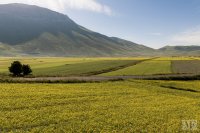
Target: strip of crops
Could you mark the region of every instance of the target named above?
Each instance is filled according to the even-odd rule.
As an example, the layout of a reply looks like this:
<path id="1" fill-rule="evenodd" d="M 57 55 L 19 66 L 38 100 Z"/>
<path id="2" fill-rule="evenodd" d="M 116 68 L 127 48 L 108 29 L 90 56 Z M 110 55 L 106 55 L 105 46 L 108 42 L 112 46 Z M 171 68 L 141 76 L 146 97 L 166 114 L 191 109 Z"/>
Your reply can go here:
<path id="1" fill-rule="evenodd" d="M 34 69 L 34 75 L 39 76 L 61 76 L 78 75 L 95 75 L 120 69 L 128 66 L 133 65 L 141 61 L 137 60 L 104 60 L 102 61 L 95 61 L 83 63 L 71 64 L 67 64 L 59 66 L 53 67 L 44 68 Z"/>
<path id="2" fill-rule="evenodd" d="M 181 132 L 181 126 L 182 120 L 200 120 L 199 109 L 200 111 L 199 103 L 200 93 L 187 91 L 184 90 L 196 88 L 195 90 L 200 90 L 200 81 L 190 82 L 172 82 L 131 80 L 129 81 L 119 82 L 75 84 L 1 84 L 0 91 L 0 131 L 3 132 L 78 132 L 158 132 Z M 182 88 L 182 90 L 170 89 L 170 86 L 177 88 Z"/>
<path id="3" fill-rule="evenodd" d="M 173 73 L 178 73 L 182 74 L 180 73 L 196 74 L 200 74 L 200 60 L 187 60 L 183 61 L 182 60 L 178 61 L 172 61 L 172 69 Z"/>
<path id="4" fill-rule="evenodd" d="M 187 60 L 194 60 L 195 57 L 189 57 L 179 56 L 175 56 L 173 57 L 162 57 L 154 59 L 155 60 L 156 60 L 160 61 L 158 60 L 163 61 L 167 61 L 180 60 L 184 60 L 182 61 Z M 197 58 L 197 57 L 196 56 L 196 58 Z"/>
<path id="5" fill-rule="evenodd" d="M 115 71 L 108 73 L 102 74 L 105 76 L 109 76 L 126 75 L 144 75 L 161 74 L 166 74 L 171 73 L 171 67 L 170 69 L 171 63 L 170 61 L 161 61 L 149 60 L 151 61 L 146 61 L 133 66 L 128 67 L 117 71 Z"/>

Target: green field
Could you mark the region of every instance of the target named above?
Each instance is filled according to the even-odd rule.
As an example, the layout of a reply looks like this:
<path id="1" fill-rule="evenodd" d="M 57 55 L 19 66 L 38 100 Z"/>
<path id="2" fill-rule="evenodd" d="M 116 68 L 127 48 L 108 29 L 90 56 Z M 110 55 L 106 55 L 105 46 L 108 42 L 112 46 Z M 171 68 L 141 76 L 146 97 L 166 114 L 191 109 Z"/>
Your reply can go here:
<path id="1" fill-rule="evenodd" d="M 0 101 L 1 108 L 0 109 L 0 130 L 4 132 L 86 132 L 182 132 L 182 120 L 200 120 L 199 112 L 200 108 L 199 103 L 200 93 L 187 91 L 188 88 L 195 89 L 196 91 L 200 91 L 200 82 L 198 81 L 185 82 L 177 81 L 153 81 L 129 80 L 129 81 L 98 83 L 70 84 L 1 84 L 0 91 L 1 98 Z M 182 90 L 171 89 L 170 86 L 176 87 L 182 88 Z"/>
<path id="2" fill-rule="evenodd" d="M 35 75 L 42 75 L 51 76 L 51 75 L 55 76 L 76 75 L 94 75 L 99 73 L 103 73 L 105 71 L 110 71 L 110 69 L 113 69 L 122 66 L 130 64 L 137 63 L 137 61 L 133 60 L 110 60 L 108 61 L 105 60 L 101 61 L 93 61 L 84 63 L 68 64 L 63 65 L 54 67 L 42 68 L 34 69 Z"/>
<path id="3" fill-rule="evenodd" d="M 166 74 L 171 73 L 171 63 L 170 61 L 150 60 L 151 61 L 146 61 L 133 66 L 128 67 L 120 70 L 107 73 L 102 74 L 102 75 L 107 76 L 125 75 L 145 75 L 162 74 Z"/>
<path id="4" fill-rule="evenodd" d="M 140 75 L 144 75 L 177 74 L 200 74 L 200 58 L 196 57 L 161 57 L 157 58 L 145 57 L 133 57 L 127 58 L 129 57 L 119 58 L 79 58 L 52 58 L 48 57 L 44 58 L 24 58 L 20 57 L 16 58 L 5 58 L 1 57 L 0 60 L 0 75 L 9 75 L 8 68 L 12 62 L 16 60 L 20 61 L 24 64 L 29 64 L 33 70 L 33 75 L 37 77 L 43 76 L 44 77 L 75 76 L 86 76 L 90 75 L 109 76 L 119 76 Z"/>
<path id="5" fill-rule="evenodd" d="M 93 74 L 103 71 L 111 69 L 114 69 L 138 62 L 138 61 L 147 59 L 149 58 L 0 58 L 0 73 L 4 74 L 8 74 L 8 68 L 12 62 L 16 60 L 20 61 L 24 64 L 29 64 L 33 70 L 33 75 L 38 76 L 61 76 L 80 75 L 85 75 L 95 73 Z"/>
<path id="6" fill-rule="evenodd" d="M 173 57 L 162 57 L 154 59 L 155 60 L 159 61 L 159 60 L 163 61 L 162 60 L 166 61 L 170 61 L 183 60 L 183 61 L 186 60 L 199 60 L 200 58 L 198 57 L 190 57 L 184 56 L 186 57 L 182 56 L 177 56 Z"/>
<path id="7" fill-rule="evenodd" d="M 25 83 L 7 83 L 8 80 L 5 77 L 5 83 L 0 83 L 0 132 L 60 132 L 124 132 L 187 132 L 182 129 L 182 121 L 187 120 L 195 120 L 200 121 L 200 116 L 199 112 L 200 108 L 200 81 L 179 81 L 145 80 L 124 79 L 114 80 L 106 80 L 107 76 L 115 77 L 126 75 L 151 75 L 181 73 L 187 71 L 187 73 L 197 73 L 199 70 L 199 63 L 198 58 L 184 57 L 164 57 L 160 58 L 72 58 L 0 58 L 0 73 L 4 74 L 8 75 L 8 67 L 13 60 L 18 60 L 25 64 L 29 64 L 33 69 L 33 74 L 40 83 L 29 83 L 24 80 L 33 80 L 29 78 L 20 78 Z M 77 76 L 80 81 L 72 80 L 70 85 L 67 76 Z M 90 83 L 95 77 L 104 79 L 94 83 Z M 91 78 L 85 84 L 81 79 Z M 52 78 L 56 81 L 47 85 Z M 51 76 L 41 78 L 36 76 Z M 88 76 L 86 75 L 98 75 L 96 76 Z M 4 79 L 3 74 L 0 78 Z M 85 75 L 85 77 L 78 77 Z M 55 79 L 53 76 L 57 76 Z M 46 80 L 44 84 L 43 80 Z M 61 76 L 66 76 L 62 78 Z"/>
<path id="8" fill-rule="evenodd" d="M 173 67 L 172 71 L 175 73 L 185 73 L 196 74 L 200 74 L 200 60 L 188 60 L 184 61 L 180 60 L 182 61 L 172 61 L 172 67 L 173 65 L 172 69 Z"/>

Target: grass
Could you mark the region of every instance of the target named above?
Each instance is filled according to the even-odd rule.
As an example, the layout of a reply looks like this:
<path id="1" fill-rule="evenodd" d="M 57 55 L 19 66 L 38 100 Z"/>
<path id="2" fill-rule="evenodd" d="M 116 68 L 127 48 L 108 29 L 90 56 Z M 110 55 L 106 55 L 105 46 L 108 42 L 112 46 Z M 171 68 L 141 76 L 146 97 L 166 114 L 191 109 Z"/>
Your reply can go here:
<path id="1" fill-rule="evenodd" d="M 32 67 L 33 71 L 33 74 L 37 76 L 38 75 L 62 76 L 63 75 L 76 75 L 94 72 L 99 71 L 106 70 L 130 64 L 130 63 L 146 59 L 148 58 L 143 58 L 139 57 L 135 58 L 127 58 L 129 57 L 123 58 L 41 58 L 24 58 L 18 57 L 20 58 L 0 58 L 0 73 L 4 74 L 8 74 L 8 67 L 13 61 L 18 60 L 20 61 L 24 64 L 28 64 Z"/>
<path id="2" fill-rule="evenodd" d="M 159 81 L 158 83 L 161 85 L 165 86 L 169 86 L 177 88 L 184 88 L 186 90 L 193 90 L 199 92 L 200 92 L 200 87 L 197 85 L 199 85 L 199 81 L 193 81 L 187 82 L 181 81 L 183 82 L 171 81 L 166 82 L 164 81 Z"/>
<path id="3" fill-rule="evenodd" d="M 135 65 L 135 66 L 128 67 L 123 69 L 111 72 L 103 74 L 101 75 L 105 76 L 109 76 L 124 75 L 145 75 L 162 74 L 166 74 L 171 73 L 171 62 L 169 61 L 163 61 L 153 60 L 149 60 L 151 61 L 146 61 Z"/>
<path id="4" fill-rule="evenodd" d="M 173 73 L 183 73 L 196 74 L 200 74 L 200 61 L 198 60 L 186 60 L 184 61 L 172 61 L 172 69 Z"/>
<path id="5" fill-rule="evenodd" d="M 183 61 L 186 60 L 190 60 L 199 59 L 197 57 L 193 57 L 181 56 L 176 56 L 172 57 L 160 57 L 153 60 L 157 60 L 160 61 L 158 60 L 163 61 L 161 60 L 166 61 L 170 61 L 183 60 Z"/>
<path id="6" fill-rule="evenodd" d="M 0 68 L 0 72 L 3 73 L 8 73 L 8 69 L 7 69 L 13 61 L 17 60 L 23 63 L 24 64 L 30 64 L 33 69 L 43 68 L 54 67 L 66 64 L 66 62 L 69 64 L 73 64 L 80 63 L 89 62 L 93 59 L 81 58 L 41 58 L 43 57 L 37 58 L 23 58 L 19 57 L 21 58 L 0 58 L 0 63 L 1 61 Z"/>
<path id="7" fill-rule="evenodd" d="M 160 86 L 172 86 L 184 88 L 194 88 L 199 91 L 200 89 L 200 82 L 198 81 L 183 82 L 175 81 L 164 81 L 130 80 L 128 81 L 124 81 L 101 83 L 66 84 L 1 84 L 0 105 L 1 105 L 0 112 L 0 131 L 9 132 L 11 131 L 16 132 L 182 132 L 182 120 L 200 120 L 199 112 L 200 108 L 199 103 L 200 93 L 165 88 Z"/>
<path id="8" fill-rule="evenodd" d="M 58 76 L 81 75 L 94 75 L 106 72 L 112 71 L 113 69 L 117 69 L 124 66 L 131 64 L 134 64 L 138 62 L 139 61 L 129 60 L 111 60 L 107 61 L 96 61 L 84 63 L 72 64 L 67 64 L 55 67 L 51 67 L 45 68 L 34 69 L 34 75 L 43 76 Z"/>
<path id="9" fill-rule="evenodd" d="M 140 57 L 106 58 L 69 58 L 59 57 L 61 58 L 53 57 L 47 57 L 33 58 L 29 57 L 25 58 L 19 57 L 10 57 L 6 58 L 6 57 L 0 59 L 0 77 L 8 77 L 9 73 L 8 68 L 13 61 L 18 60 L 25 64 L 29 64 L 33 70 L 33 77 L 54 77 L 77 76 L 89 76 L 93 75 L 106 76 L 125 76 L 138 75 L 142 76 L 143 75 L 176 74 L 200 74 L 200 62 L 198 57 L 160 57 L 156 58 Z M 181 79 L 187 78 L 186 76 Z M 179 75 L 178 78 L 181 76 Z M 193 78 L 188 77 L 191 79 Z"/>
<path id="10" fill-rule="evenodd" d="M 200 74 L 200 64 L 198 59 L 200 58 L 196 57 L 160 57 L 149 60 L 141 63 L 141 61 L 146 60 L 151 58 L 149 57 L 140 57 L 106 58 L 60 58 L 47 57 L 33 58 L 29 57 L 25 58 L 19 57 L 12 58 L 10 57 L 6 58 L 1 57 L 0 60 L 0 75 L 8 75 L 8 67 L 14 60 L 18 60 L 25 64 L 30 64 L 33 70 L 33 75 L 37 77 L 38 76 L 75 76 L 90 75 L 111 76 L 134 75 L 151 75 L 158 74 L 183 73 Z"/>
<path id="11" fill-rule="evenodd" d="M 51 81 L 47 79 L 43 84 L 36 81 L 33 84 L 20 81 L 16 83 L 0 83 L 0 132 L 162 132 L 184 132 L 182 129 L 182 120 L 200 120 L 199 110 L 200 110 L 199 102 L 200 98 L 200 81 L 183 81 L 139 80 L 125 80 L 117 79 L 112 82 L 105 80 L 104 82 L 94 81 L 80 80 L 59 80 Z M 199 68 L 199 61 L 192 61 L 192 57 L 163 57 L 142 62 L 139 62 L 148 58 L 0 58 L 0 72 L 7 75 L 7 68 L 13 60 L 18 60 L 31 65 L 36 76 L 42 75 L 45 76 L 88 75 L 104 73 L 102 76 L 137 75 L 167 74 L 172 73 L 171 68 L 178 70 L 190 72 Z M 14 82 L 9 78 L 1 75 L 3 82 Z"/>

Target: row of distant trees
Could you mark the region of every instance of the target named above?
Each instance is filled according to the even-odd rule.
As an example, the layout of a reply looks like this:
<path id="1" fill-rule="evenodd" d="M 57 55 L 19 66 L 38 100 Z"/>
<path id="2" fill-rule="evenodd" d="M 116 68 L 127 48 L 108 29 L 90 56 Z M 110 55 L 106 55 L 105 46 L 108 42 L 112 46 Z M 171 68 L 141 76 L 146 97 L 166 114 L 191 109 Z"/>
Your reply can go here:
<path id="1" fill-rule="evenodd" d="M 25 65 L 18 61 L 14 61 L 9 68 L 10 73 L 12 73 L 14 77 L 15 76 L 24 76 L 28 75 L 32 73 L 32 70 L 30 66 L 29 65 Z"/>

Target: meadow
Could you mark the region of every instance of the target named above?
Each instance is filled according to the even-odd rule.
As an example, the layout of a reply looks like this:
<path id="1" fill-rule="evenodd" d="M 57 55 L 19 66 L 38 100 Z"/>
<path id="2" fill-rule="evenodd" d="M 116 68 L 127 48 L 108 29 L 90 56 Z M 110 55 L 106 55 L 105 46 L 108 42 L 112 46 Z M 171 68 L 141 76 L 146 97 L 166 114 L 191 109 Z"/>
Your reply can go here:
<path id="1" fill-rule="evenodd" d="M 167 81 L 130 80 L 126 81 L 114 82 L 74 84 L 1 84 L 0 93 L 1 97 L 0 102 L 1 107 L 0 110 L 0 130 L 3 132 L 182 132 L 182 120 L 200 120 L 199 110 L 200 110 L 199 102 L 200 94 L 200 81 L 194 81 L 187 82 L 181 81 Z M 183 88 L 183 90 L 172 89 L 168 86 L 172 86 L 175 88 Z M 187 91 L 188 88 L 195 89 L 196 92 Z"/>
<path id="2" fill-rule="evenodd" d="M 184 61 L 178 60 L 180 61 L 172 61 L 172 67 L 173 65 L 172 71 L 175 73 L 190 73 L 199 74 L 200 72 L 200 60 L 188 60 Z"/>
<path id="3" fill-rule="evenodd" d="M 13 61 L 17 60 L 23 63 L 24 64 L 29 64 L 33 70 L 33 74 L 36 76 L 60 76 L 81 75 L 89 75 L 101 73 L 105 71 L 106 72 L 133 65 L 140 61 L 148 59 L 148 58 L 141 57 L 135 58 L 56 58 L 48 57 L 46 58 L 0 58 L 0 73 L 6 75 L 4 74 L 9 74 L 8 69 L 8 68 Z"/>
<path id="4" fill-rule="evenodd" d="M 157 58 L 148 60 L 138 63 L 135 65 L 124 68 L 119 70 L 101 74 L 103 76 L 116 76 L 123 75 L 121 76 L 139 75 L 158 75 L 177 74 L 195 74 L 199 75 L 200 73 L 200 58 L 190 57 L 161 57 Z"/>
<path id="5" fill-rule="evenodd" d="M 102 75 L 107 76 L 125 75 L 145 75 L 162 74 L 166 74 L 171 73 L 171 65 L 170 61 L 162 61 L 164 60 L 160 61 L 154 60 L 152 62 L 152 60 L 150 61 L 146 61 L 133 66 L 128 67 L 123 69 L 117 70 L 119 71 L 114 71 L 107 73 L 102 74 Z"/>
<path id="6" fill-rule="evenodd" d="M 122 57 L 116 58 L 60 58 L 52 58 L 48 57 L 44 58 L 23 58 L 14 58 L 0 58 L 0 75 L 9 75 L 8 68 L 12 62 L 12 61 L 16 60 L 20 61 L 24 64 L 29 64 L 33 70 L 33 75 L 37 77 L 41 77 L 42 76 L 46 77 L 51 76 L 49 77 L 74 76 L 89 76 L 93 75 L 106 76 L 116 76 L 139 75 L 148 75 L 171 74 L 200 74 L 200 64 L 199 57 L 158 57 L 154 58 L 150 57 L 133 57 L 127 58 L 129 57 L 120 58 Z"/>
<path id="7" fill-rule="evenodd" d="M 193 120 L 200 121 L 200 116 L 199 112 L 200 108 L 200 80 L 193 81 L 147 80 L 126 79 L 120 80 L 93 82 L 74 82 L 73 84 L 69 82 L 43 83 L 0 83 L 0 132 L 107 132 L 180 132 L 199 132 L 198 127 L 193 129 L 184 129 L 183 121 L 188 120 Z M 112 76 L 129 75 L 163 75 L 174 74 L 189 73 L 198 74 L 200 63 L 199 58 L 183 57 L 135 58 L 130 58 L 0 58 L 0 72 L 3 76 L 8 74 L 7 68 L 13 60 L 18 60 L 26 64 L 30 64 L 33 69 L 33 75 L 37 77 L 44 76 L 57 76 L 56 78 L 61 81 L 60 76 L 88 76 L 89 79 L 93 74 L 98 78 L 103 78 Z M 179 65 L 181 61 L 182 65 Z"/>

